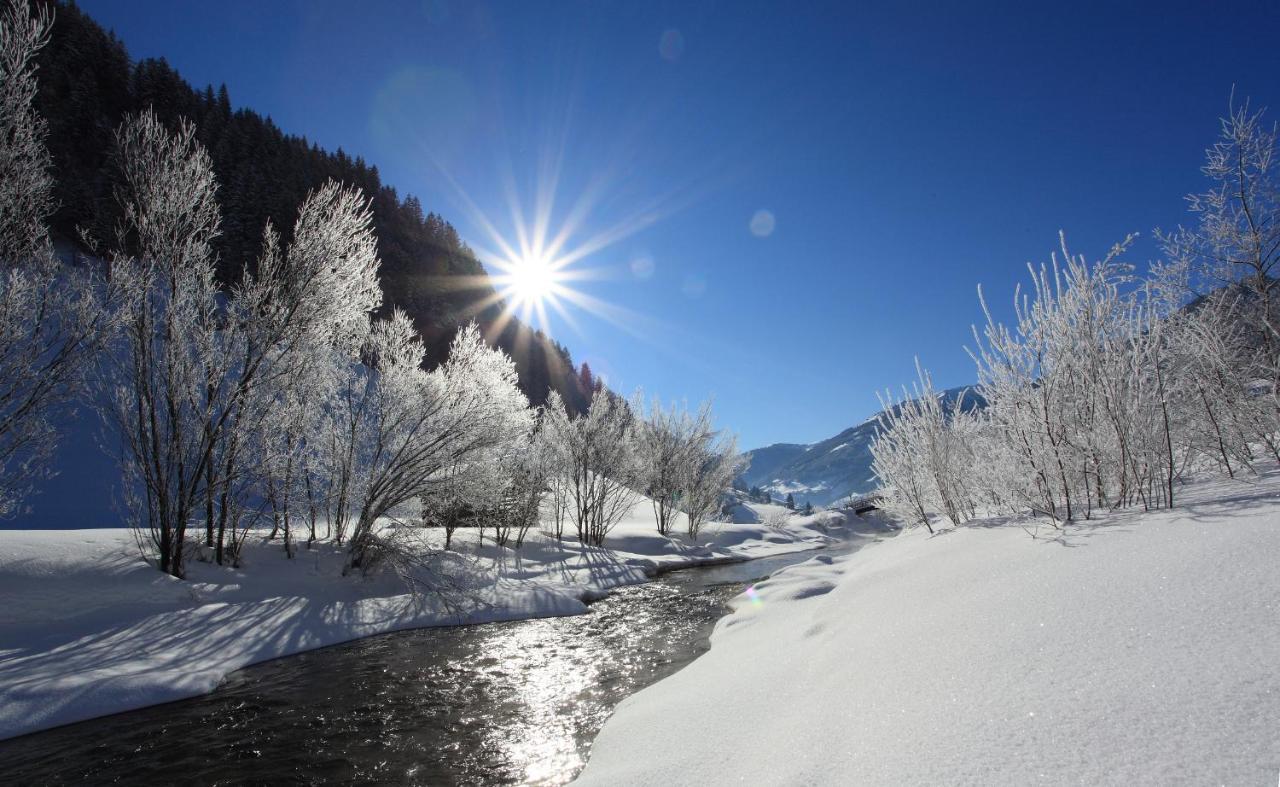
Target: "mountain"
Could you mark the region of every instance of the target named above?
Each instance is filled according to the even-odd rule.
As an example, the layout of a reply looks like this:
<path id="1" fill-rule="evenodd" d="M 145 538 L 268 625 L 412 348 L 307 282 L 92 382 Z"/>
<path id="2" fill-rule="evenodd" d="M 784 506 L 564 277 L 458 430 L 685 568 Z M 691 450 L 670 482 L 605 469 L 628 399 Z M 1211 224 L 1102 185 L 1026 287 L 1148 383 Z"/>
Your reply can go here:
<path id="1" fill-rule="evenodd" d="M 256 261 L 264 227 L 269 220 L 286 242 L 304 195 L 331 179 L 359 187 L 370 201 L 378 243 L 385 314 L 394 306 L 405 310 L 422 336 L 429 366 L 443 361 L 457 328 L 474 318 L 490 343 L 504 349 L 514 360 L 522 389 L 534 404 L 543 404 L 550 390 L 557 390 L 571 410 L 585 410 L 595 378 L 574 364 L 566 347 L 515 319 L 505 320 L 481 263 L 447 220 L 382 181 L 376 166 L 342 150 L 330 151 L 277 127 L 269 117 L 248 108 L 234 106 L 225 86 L 196 89 L 163 59 L 132 60 L 123 43 L 70 1 L 29 0 L 34 6 L 52 9 L 55 21 L 49 43 L 39 54 L 37 109 L 47 123 L 46 145 L 52 160 L 56 209 L 49 222 L 62 246 L 74 243 L 95 257 L 101 251 L 79 231 L 98 241 L 111 238 L 118 219 L 113 193 L 117 176 L 113 155 L 113 131 L 126 115 L 150 109 L 170 128 L 184 120 L 194 124 L 198 141 L 208 151 L 218 183 L 217 197 L 222 214 L 222 234 L 214 243 L 219 256 L 218 278 L 224 286 L 233 286 Z"/>
<path id="2" fill-rule="evenodd" d="M 750 457 L 749 468 L 739 477 L 751 487 L 774 477 L 776 471 L 792 462 L 807 451 L 809 446 L 802 444 L 780 443 L 749 451 L 746 455 Z"/>
<path id="3" fill-rule="evenodd" d="M 831 438 L 809 445 L 781 443 L 747 451 L 752 463 L 739 478 L 740 485 L 747 487 L 758 486 L 779 498 L 792 494 L 798 507 L 808 502 L 816 506 L 832 505 L 847 497 L 871 492 L 877 485 L 872 469 L 871 444 L 878 429 L 882 413 L 878 413 L 862 423 L 844 430 Z M 972 386 L 961 386 L 943 391 L 938 394 L 945 409 L 950 412 L 963 397 L 965 411 L 986 404 L 974 391 Z"/>

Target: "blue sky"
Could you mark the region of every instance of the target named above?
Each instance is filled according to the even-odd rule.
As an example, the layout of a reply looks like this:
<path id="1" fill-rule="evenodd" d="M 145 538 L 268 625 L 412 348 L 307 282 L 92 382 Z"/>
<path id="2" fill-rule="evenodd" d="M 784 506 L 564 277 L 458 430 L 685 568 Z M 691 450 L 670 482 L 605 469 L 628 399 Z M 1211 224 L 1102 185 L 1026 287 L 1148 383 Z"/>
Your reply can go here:
<path id="1" fill-rule="evenodd" d="M 876 391 L 911 380 L 917 355 L 943 387 L 973 381 L 972 365 L 962 348 L 979 313 L 974 287 L 980 282 L 1001 315 L 1028 262 L 1046 259 L 1064 229 L 1072 249 L 1094 257 L 1131 231 L 1144 234 L 1129 258 L 1140 265 L 1158 255 L 1150 230 L 1187 220 L 1182 196 L 1203 186 L 1198 169 L 1232 89 L 1280 115 L 1280 6 L 1276 2 L 1119 4 L 839 3 L 393 2 L 79 0 L 82 8 L 122 37 L 134 57 L 164 56 L 196 85 L 227 83 L 233 103 L 270 115 L 283 129 L 377 163 L 384 180 L 448 218 L 475 247 L 496 248 L 485 225 L 514 240 L 511 194 L 531 223 L 538 195 L 555 192 L 549 228 L 574 227 L 565 248 L 602 245 L 569 268 L 591 273 L 572 286 L 608 308 L 606 317 L 569 305 L 574 325 L 552 313 L 551 331 L 624 393 L 638 386 L 669 399 L 714 397 L 721 424 L 739 433 L 743 447 L 824 439 L 878 410 Z M 760 210 L 773 215 L 772 232 L 761 238 L 750 227 Z"/>

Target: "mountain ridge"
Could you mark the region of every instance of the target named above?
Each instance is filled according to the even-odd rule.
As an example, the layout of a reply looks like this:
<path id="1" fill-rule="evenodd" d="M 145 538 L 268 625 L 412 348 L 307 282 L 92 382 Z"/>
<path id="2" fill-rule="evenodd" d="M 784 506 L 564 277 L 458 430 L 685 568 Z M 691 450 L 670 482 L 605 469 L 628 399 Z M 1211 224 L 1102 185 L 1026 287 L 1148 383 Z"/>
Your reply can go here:
<path id="1" fill-rule="evenodd" d="M 738 484 L 747 488 L 757 486 L 779 499 L 791 493 L 798 507 L 810 503 L 816 506 L 831 506 L 846 498 L 871 492 L 878 486 L 872 468 L 871 445 L 880 426 L 883 409 L 857 425 L 849 427 L 829 438 L 811 444 L 777 443 L 745 452 L 752 462 L 738 478 Z M 937 392 L 946 411 L 950 413 L 961 400 L 965 409 L 985 406 L 985 402 L 977 392 L 975 385 L 963 385 Z"/>

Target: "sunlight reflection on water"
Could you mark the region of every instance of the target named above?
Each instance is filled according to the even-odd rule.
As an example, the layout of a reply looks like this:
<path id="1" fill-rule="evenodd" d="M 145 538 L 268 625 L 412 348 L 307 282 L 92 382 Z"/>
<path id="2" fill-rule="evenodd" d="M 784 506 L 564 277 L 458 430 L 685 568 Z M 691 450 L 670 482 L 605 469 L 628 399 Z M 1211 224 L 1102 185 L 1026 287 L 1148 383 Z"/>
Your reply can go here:
<path id="1" fill-rule="evenodd" d="M 572 779 L 584 766 L 591 741 L 620 700 L 679 669 L 705 650 L 711 627 L 726 611 L 725 603 L 754 578 L 813 555 L 808 553 L 747 564 L 679 572 L 648 584 L 618 590 L 580 616 L 388 634 L 271 662 L 237 672 L 214 694 L 0 742 L 0 772 L 9 783 L 56 783 L 68 781 L 157 783 L 188 779 L 206 783 L 313 783 L 317 781 L 405 784 L 511 783 L 562 784 Z"/>

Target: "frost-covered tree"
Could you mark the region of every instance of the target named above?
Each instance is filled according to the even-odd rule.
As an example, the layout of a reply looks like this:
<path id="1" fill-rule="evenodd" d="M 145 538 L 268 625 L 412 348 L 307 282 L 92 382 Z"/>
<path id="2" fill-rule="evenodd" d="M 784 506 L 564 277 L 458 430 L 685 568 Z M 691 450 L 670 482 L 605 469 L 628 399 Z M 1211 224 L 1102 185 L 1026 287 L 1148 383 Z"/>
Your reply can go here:
<path id="1" fill-rule="evenodd" d="M 713 426 L 710 402 L 704 403 L 694 414 L 681 405 L 664 408 L 657 399 L 646 408 L 642 396 L 638 392 L 631 408 L 637 416 L 634 432 L 637 486 L 651 498 L 659 534 L 666 535 L 671 531 L 677 510 L 687 515 L 688 536 L 696 537 L 703 522 L 718 508 L 723 494 L 743 468 L 744 462 L 732 437 L 723 438 Z"/>
<path id="2" fill-rule="evenodd" d="M 379 523 L 384 517 L 401 515 L 405 508 L 431 499 L 438 490 L 449 488 L 452 473 L 473 463 L 485 466 L 489 453 L 525 438 L 532 424 L 532 412 L 518 386 L 514 364 L 502 351 L 489 348 L 474 323 L 462 329 L 454 340 L 447 361 L 432 372 L 422 370 L 423 348 L 407 316 L 397 310 L 390 319 L 374 322 L 364 346 L 362 364 L 351 367 L 337 400 L 338 421 L 349 429 L 351 460 L 347 494 L 352 515 L 348 567 L 368 571 L 384 553 Z"/>
<path id="3" fill-rule="evenodd" d="M 126 511 L 154 550 L 161 570 L 183 576 L 187 527 L 198 510 L 204 515 L 205 543 L 215 548 L 218 562 L 237 559 L 239 545 L 260 514 L 257 501 L 294 493 L 281 487 L 277 469 L 283 455 L 290 483 L 313 476 L 293 473 L 297 444 L 279 446 L 277 436 L 296 444 L 297 434 L 313 426 L 320 393 L 303 391 L 308 371 L 325 367 L 332 354 L 351 354 L 358 343 L 369 312 L 379 304 L 376 245 L 367 208 L 359 194 L 332 183 L 310 195 L 300 210 L 292 244 L 282 250 L 276 232 L 268 225 L 258 263 L 229 294 L 217 287 L 212 246 L 220 221 L 209 157 L 194 139 L 194 128 L 185 122 L 170 133 L 150 111 L 127 119 L 115 135 L 122 183 L 118 196 L 123 216 L 109 265 L 121 331 L 103 356 L 100 402 L 121 446 Z M 301 407 L 285 424 L 282 436 L 272 418 L 284 403 Z"/>
<path id="4" fill-rule="evenodd" d="M 35 110 L 34 101 L 37 93 L 36 56 L 47 43 L 53 19 L 49 9 L 41 7 L 33 17 L 31 4 L 23 0 L 7 0 L 0 14 L 0 251 L 7 266 L 49 254 L 46 220 L 53 208 L 51 161 L 44 143 L 48 126 Z"/>
<path id="5" fill-rule="evenodd" d="M 964 482 L 972 467 L 964 432 L 955 427 L 928 375 L 917 362 L 918 380 L 909 393 L 904 387 L 901 399 L 895 402 L 890 396 L 882 397 L 883 415 L 872 445 L 873 469 L 886 486 L 884 509 L 910 523 L 921 524 L 933 532 L 929 514 L 937 510 L 957 523 L 973 517 L 974 497 Z M 963 398 L 955 406 L 957 412 L 963 412 Z"/>
<path id="6" fill-rule="evenodd" d="M 638 393 L 633 399 L 632 410 L 637 416 L 634 439 L 635 443 L 637 487 L 651 499 L 658 531 L 662 536 L 670 533 L 677 513 L 687 499 L 693 464 L 701 461 L 700 451 L 714 435 L 709 404 L 705 404 L 695 413 L 690 413 L 687 408 L 675 405 L 665 408 L 656 399 L 646 407 L 642 394 Z"/>
<path id="7" fill-rule="evenodd" d="M 1090 516 L 1095 507 L 1131 504 L 1138 497 L 1151 506 L 1154 479 L 1169 476 L 1168 440 L 1153 442 L 1164 420 L 1159 414 L 1170 384 L 1160 312 L 1153 298 L 1133 281 L 1131 268 L 1119 260 L 1128 242 L 1115 247 L 1107 257 L 1093 265 L 1067 251 L 1064 241 L 1061 258 L 1054 254 L 1049 265 L 1028 268 L 1033 282 L 1030 295 L 1015 294 L 1016 323 L 1012 329 L 995 321 L 983 301 L 987 324 L 971 352 L 978 366 L 981 393 L 994 429 L 1005 438 L 1006 476 L 1023 482 L 1007 486 L 1005 503 L 1044 514 L 1056 522 Z"/>
<path id="8" fill-rule="evenodd" d="M 14 514 L 28 495 L 32 483 L 49 472 L 48 462 L 57 444 L 56 414 L 81 390 L 83 364 L 96 349 L 104 328 L 103 287 L 92 269 L 62 264 L 53 252 L 46 223 L 53 206 L 50 161 L 44 142 L 46 127 L 33 105 L 37 89 L 35 57 L 47 41 L 53 17 L 43 5 L 33 17 L 31 5 L 24 0 L 9 0 L 0 13 L 0 518 Z"/>
<path id="9" fill-rule="evenodd" d="M 958 524 L 983 512 L 1033 512 L 1058 523 L 1093 516 L 1095 511 L 1138 505 L 1148 509 L 1175 505 L 1182 475 L 1205 456 L 1231 474 L 1251 464 L 1256 444 L 1275 452 L 1272 397 L 1258 393 L 1248 326 L 1238 312 L 1239 299 L 1222 289 L 1188 306 L 1185 296 L 1189 266 L 1185 260 L 1156 265 L 1140 280 L 1119 259 L 1124 243 L 1096 264 L 1069 253 L 1064 245 L 1047 266 L 1030 267 L 1032 291 L 1015 295 L 1015 323 L 1009 327 L 993 319 L 983 300 L 987 323 L 970 352 L 978 367 L 983 410 L 944 412 L 923 370 L 913 396 L 888 408 L 873 449 L 875 469 L 886 489 L 886 507 L 911 521 L 927 525 L 935 512 Z"/>
<path id="10" fill-rule="evenodd" d="M 120 443 L 126 513 L 155 551 L 160 570 L 182 577 L 187 526 L 203 501 L 207 472 L 215 460 L 216 432 L 229 413 L 218 412 L 210 388 L 220 383 L 231 361 L 230 345 L 218 331 L 221 319 L 211 243 L 218 232 L 220 220 L 209 157 L 194 140 L 194 127 L 185 123 L 172 135 L 150 111 L 127 119 L 116 133 L 117 157 L 123 183 L 117 195 L 123 214 L 110 263 L 110 275 L 117 291 L 120 334 L 103 356 L 100 403 Z"/>
<path id="11" fill-rule="evenodd" d="M 607 535 L 635 504 L 635 496 L 628 483 L 635 475 L 635 461 L 631 446 L 633 437 L 632 416 L 624 404 L 608 393 L 596 392 L 585 416 L 571 417 L 559 396 L 553 391 L 544 409 L 544 426 L 552 453 L 550 459 L 555 483 L 562 485 L 568 520 L 573 524 L 582 543 L 600 547 Z"/>
<path id="12" fill-rule="evenodd" d="M 536 433 L 538 452 L 543 469 L 548 492 L 547 499 L 550 516 L 550 535 L 558 541 L 563 541 L 564 533 L 576 484 L 574 474 L 568 471 L 568 455 L 561 441 L 567 430 L 562 422 L 554 422 L 564 410 L 563 402 L 554 390 L 540 413 L 539 426 Z"/>
<path id="13" fill-rule="evenodd" d="M 495 542 L 500 546 L 521 547 L 529 531 L 538 524 L 542 503 L 547 492 L 549 468 L 541 448 L 543 443 L 536 433 L 532 432 L 525 437 L 516 439 L 507 444 L 498 453 L 493 471 L 487 474 L 490 481 L 478 515 L 492 527 Z"/>
<path id="14" fill-rule="evenodd" d="M 1280 172 L 1276 159 L 1277 127 L 1264 123 L 1262 111 L 1253 111 L 1247 102 L 1230 107 L 1227 117 L 1221 120 L 1218 141 L 1206 151 L 1206 162 L 1202 171 L 1212 184 L 1207 191 L 1187 197 L 1197 223 L 1159 236 L 1171 262 L 1186 267 L 1190 286 L 1200 294 L 1191 307 L 1197 316 L 1229 334 L 1222 340 L 1210 340 L 1202 330 L 1198 338 L 1209 343 L 1200 349 L 1230 353 L 1229 377 L 1235 382 L 1220 381 L 1228 389 L 1243 385 L 1247 391 L 1269 393 L 1269 407 L 1261 407 L 1258 395 L 1228 396 L 1235 426 L 1242 426 L 1252 442 L 1260 443 L 1273 458 L 1280 460 L 1280 331 L 1280 184 Z M 1211 425 L 1215 438 L 1224 431 L 1221 424 Z M 1219 458 L 1230 457 L 1220 449 Z"/>
<path id="15" fill-rule="evenodd" d="M 737 449 L 735 436 L 724 436 L 713 432 L 700 435 L 685 465 L 681 506 L 687 517 L 687 535 L 691 538 L 697 538 L 703 525 L 711 515 L 719 510 L 723 495 L 745 464 L 744 459 Z"/>
<path id="16" fill-rule="evenodd" d="M 475 504 L 481 497 L 472 487 L 477 477 L 466 468 L 456 466 L 444 469 L 432 494 L 421 500 L 421 525 L 425 528 L 441 528 L 445 535 L 444 549 L 450 549 L 457 529 L 475 520 Z"/>
<path id="17" fill-rule="evenodd" d="M 331 392 L 332 376 L 340 359 L 355 356 L 370 314 L 381 302 L 376 244 L 369 207 L 360 192 L 331 181 L 308 196 L 299 209 L 291 244 L 282 251 L 276 230 L 267 225 L 259 262 L 232 291 L 220 336 L 231 349 L 233 362 L 221 379 L 211 380 L 210 394 L 215 400 L 214 414 L 224 422 L 208 424 L 217 461 L 206 468 L 206 539 L 221 564 L 228 524 L 234 537 L 238 512 L 247 511 L 246 499 L 268 499 L 277 528 L 284 525 L 286 550 L 291 552 L 292 501 L 303 494 L 296 484 L 309 482 L 316 453 L 311 440 L 320 430 L 320 411 Z"/>
<path id="18" fill-rule="evenodd" d="M 1227 288 L 1235 292 L 1237 311 L 1250 331 L 1256 354 L 1252 360 L 1259 378 L 1269 380 L 1273 398 L 1280 394 L 1280 267 L 1280 162 L 1276 161 L 1277 127 L 1265 125 L 1262 111 L 1253 111 L 1248 102 L 1232 107 L 1221 121 L 1218 141 L 1206 151 L 1206 162 L 1202 171 L 1212 184 L 1208 191 L 1188 196 L 1190 208 L 1197 218 L 1196 226 L 1161 235 L 1169 259 L 1187 261 L 1202 284 L 1209 288 Z"/>

